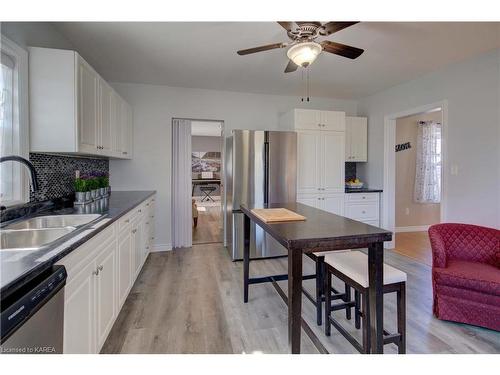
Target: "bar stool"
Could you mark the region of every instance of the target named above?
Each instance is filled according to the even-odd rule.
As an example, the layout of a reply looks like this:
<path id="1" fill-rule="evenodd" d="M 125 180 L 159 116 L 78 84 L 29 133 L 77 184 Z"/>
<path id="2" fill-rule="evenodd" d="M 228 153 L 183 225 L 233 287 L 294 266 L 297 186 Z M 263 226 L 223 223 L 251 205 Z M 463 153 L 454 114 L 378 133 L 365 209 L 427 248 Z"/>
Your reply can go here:
<path id="1" fill-rule="evenodd" d="M 211 196 L 211 194 L 218 188 L 212 185 L 207 185 L 205 186 L 200 186 L 200 191 L 204 193 L 204 196 L 201 200 L 202 202 L 205 201 L 205 200 L 214 202 L 214 200 Z"/>
<path id="2" fill-rule="evenodd" d="M 352 250 L 339 250 L 337 251 L 317 252 L 315 253 L 307 254 L 309 258 L 315 262 L 315 271 L 316 277 L 315 296 L 312 296 L 308 291 L 303 288 L 302 292 L 316 308 L 317 322 L 318 327 L 322 325 L 322 318 L 323 310 L 322 306 L 325 299 L 326 292 L 325 261 L 325 255 L 342 252 L 349 252 Z M 341 300 L 344 302 L 336 305 L 336 310 L 345 309 L 346 311 L 346 319 L 350 320 L 352 316 L 352 309 L 354 306 L 354 301 L 351 301 L 351 287 L 346 283 L 344 283 L 344 292 L 340 292 L 331 286 L 328 290 L 330 291 L 330 300 Z"/>
<path id="3" fill-rule="evenodd" d="M 360 353 L 370 353 L 370 336 L 369 297 L 368 292 L 369 286 L 368 263 L 368 256 L 360 251 L 351 251 L 349 252 L 340 252 L 327 254 L 324 259 L 325 264 L 326 290 L 331 289 L 332 275 L 338 278 L 355 290 L 354 308 L 355 312 L 355 326 L 358 330 L 362 324 L 362 343 L 358 342 L 338 321 L 333 318 L 331 312 L 337 309 L 333 304 L 329 292 L 325 296 L 325 335 L 330 336 L 332 324 Z M 397 292 L 397 321 L 398 333 L 392 334 L 384 330 L 384 344 L 395 343 L 398 347 L 398 353 L 402 354 L 406 353 L 406 286 L 407 274 L 391 266 L 384 264 L 384 285 L 383 294 Z"/>

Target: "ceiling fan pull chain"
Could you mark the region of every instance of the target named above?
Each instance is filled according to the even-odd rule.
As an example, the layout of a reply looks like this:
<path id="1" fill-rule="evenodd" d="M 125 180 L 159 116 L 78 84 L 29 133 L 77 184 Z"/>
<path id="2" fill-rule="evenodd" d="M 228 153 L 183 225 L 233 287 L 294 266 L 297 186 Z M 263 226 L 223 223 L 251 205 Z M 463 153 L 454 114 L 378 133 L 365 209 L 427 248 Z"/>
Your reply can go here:
<path id="1" fill-rule="evenodd" d="M 301 86 L 303 86 L 304 82 L 304 71 L 305 70 L 301 69 Z M 304 98 L 302 94 L 301 101 L 302 102 L 304 102 Z"/>
<path id="2" fill-rule="evenodd" d="M 307 76 L 306 87 L 307 89 L 306 88 L 307 92 L 307 101 L 309 101 L 309 69 L 307 69 Z"/>

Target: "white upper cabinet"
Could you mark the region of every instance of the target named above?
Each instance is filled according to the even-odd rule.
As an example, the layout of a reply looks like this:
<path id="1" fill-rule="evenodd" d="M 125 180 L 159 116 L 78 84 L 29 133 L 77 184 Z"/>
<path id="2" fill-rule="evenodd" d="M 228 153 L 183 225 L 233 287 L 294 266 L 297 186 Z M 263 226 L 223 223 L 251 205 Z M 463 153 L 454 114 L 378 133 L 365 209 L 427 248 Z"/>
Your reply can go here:
<path id="1" fill-rule="evenodd" d="M 126 116 L 122 115 L 122 106 L 130 107 L 93 68 L 74 51 L 33 47 L 29 49 L 30 111 L 30 151 L 35 152 L 43 152 L 90 155 L 121 158 L 131 158 L 131 152 L 122 149 L 125 143 L 129 149 L 132 142 L 132 123 L 131 110 L 126 111 Z M 124 133 L 121 129 L 127 129 Z"/>
<path id="2" fill-rule="evenodd" d="M 321 138 L 317 131 L 299 131 L 297 135 L 297 191 L 299 194 L 310 193 L 315 193 L 320 190 L 321 180 Z"/>
<path id="3" fill-rule="evenodd" d="M 346 117 L 346 137 L 345 158 L 347 162 L 367 162 L 367 117 Z"/>
<path id="4" fill-rule="evenodd" d="M 345 131 L 345 113 L 337 111 L 328 111 L 304 109 L 295 109 L 282 116 L 280 120 L 282 124 L 288 128 L 298 130 L 322 130 Z"/>
<path id="5" fill-rule="evenodd" d="M 344 149 L 345 145 L 345 136 L 344 132 L 330 131 L 321 132 L 321 161 L 320 159 L 321 188 L 324 193 L 343 193 L 345 190 L 345 181 L 344 177 L 345 173 Z"/>

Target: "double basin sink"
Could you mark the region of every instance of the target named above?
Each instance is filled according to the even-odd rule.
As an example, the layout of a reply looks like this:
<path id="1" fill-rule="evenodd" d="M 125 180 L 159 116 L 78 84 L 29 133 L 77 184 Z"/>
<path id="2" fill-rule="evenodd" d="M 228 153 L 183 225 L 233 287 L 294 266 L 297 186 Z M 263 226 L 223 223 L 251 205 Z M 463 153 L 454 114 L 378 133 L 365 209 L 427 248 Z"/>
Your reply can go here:
<path id="1" fill-rule="evenodd" d="M 103 216 L 99 214 L 73 214 L 71 215 L 56 215 L 40 216 L 13 223 L 1 229 L 0 236 L 0 250 L 36 250 L 48 245 L 66 236 L 81 227 L 91 223 Z"/>

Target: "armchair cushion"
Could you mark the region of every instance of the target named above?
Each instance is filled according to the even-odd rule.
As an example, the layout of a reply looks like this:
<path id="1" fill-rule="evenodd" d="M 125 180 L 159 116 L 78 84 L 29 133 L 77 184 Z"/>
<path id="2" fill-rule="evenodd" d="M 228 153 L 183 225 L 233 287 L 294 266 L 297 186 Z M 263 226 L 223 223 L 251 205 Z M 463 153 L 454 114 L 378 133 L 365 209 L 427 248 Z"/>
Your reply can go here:
<path id="1" fill-rule="evenodd" d="M 438 284 L 458 288 L 465 290 L 473 290 L 479 292 L 500 296 L 500 270 L 492 265 L 482 263 L 457 260 L 450 260 L 445 268 L 434 268 L 434 281 Z"/>

